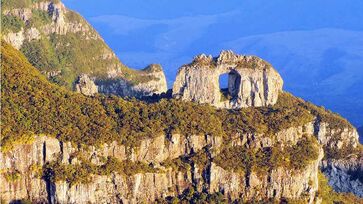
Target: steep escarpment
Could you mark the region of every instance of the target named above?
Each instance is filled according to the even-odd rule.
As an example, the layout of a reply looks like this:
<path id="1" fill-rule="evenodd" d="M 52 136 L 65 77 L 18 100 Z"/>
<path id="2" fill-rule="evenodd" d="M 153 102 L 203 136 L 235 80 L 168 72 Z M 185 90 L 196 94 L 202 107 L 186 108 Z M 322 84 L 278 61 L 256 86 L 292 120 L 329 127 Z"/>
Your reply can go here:
<path id="1" fill-rule="evenodd" d="M 336 115 L 297 98 L 287 93 L 281 92 L 274 106 L 237 109 L 217 109 L 207 104 L 197 104 L 190 102 L 172 99 L 165 99 L 152 103 L 95 94 L 94 97 L 87 97 L 49 83 L 26 59 L 23 55 L 4 42 L 2 46 L 1 100 L 2 108 L 0 168 L 1 198 L 6 201 L 25 200 L 67 203 L 113 203 L 128 202 L 132 203 L 149 202 L 176 199 L 209 199 L 209 201 L 247 201 L 251 200 L 270 201 L 299 201 L 305 203 L 319 202 L 319 165 L 325 153 L 324 161 L 336 159 L 345 159 L 347 150 L 359 152 L 355 129 L 345 120 Z"/>
<path id="2" fill-rule="evenodd" d="M 200 55 L 196 57 L 193 62 L 180 68 L 173 88 L 173 96 L 183 100 L 192 101 L 200 103 L 208 103 L 220 108 L 230 108 L 255 107 L 266 106 L 275 104 L 282 89 L 283 82 L 281 77 L 272 66 L 258 57 L 250 56 L 243 56 L 235 54 L 231 51 L 222 51 L 220 55 L 216 58 L 212 58 L 212 56 Z M 222 94 L 219 84 L 219 76 L 228 73 L 228 91 Z"/>
<path id="3" fill-rule="evenodd" d="M 296 163 L 286 167 L 284 163 L 275 163 L 267 151 L 271 148 L 268 144 L 255 151 L 260 151 L 259 156 L 248 162 L 238 163 L 235 170 L 222 168 L 221 158 L 226 162 L 235 162 L 230 158 L 225 159 L 225 151 L 219 151 L 223 146 L 220 139 L 211 137 L 197 136 L 184 137 L 180 135 L 173 135 L 171 139 L 174 143 L 166 142 L 166 137 L 162 135 L 151 140 L 146 140 L 137 148 L 129 149 L 116 143 L 112 143 L 101 148 L 90 147 L 86 149 L 78 148 L 68 142 L 62 143 L 55 139 L 42 136 L 34 136 L 30 144 L 19 145 L 10 151 L 0 155 L 2 166 L 3 174 L 0 178 L 5 187 L 1 192 L 3 200 L 13 200 L 25 198 L 35 201 L 45 201 L 66 203 L 79 202 L 89 202 L 93 203 L 122 201 L 134 203 L 139 202 L 150 202 L 169 196 L 176 196 L 191 188 L 201 192 L 207 192 L 211 194 L 223 191 L 226 197 L 232 201 L 243 196 L 246 200 L 271 198 L 276 199 L 283 197 L 294 199 L 303 199 L 313 201 L 318 188 L 317 181 L 318 164 L 320 159 L 317 143 L 303 142 L 312 153 L 306 159 L 306 165 Z M 297 157 L 286 150 L 286 154 L 280 155 L 282 159 Z M 301 143 L 290 147 L 300 152 Z M 235 145 L 237 149 L 246 147 Z M 267 166 L 264 162 L 269 162 L 272 166 Z M 276 157 L 277 151 L 272 157 Z M 229 152 L 236 151 L 228 149 Z"/>
<path id="4" fill-rule="evenodd" d="M 363 156 L 361 155 L 358 157 L 354 155 L 350 158 L 337 160 L 327 160 L 322 163 L 322 169 L 325 174 L 330 178 L 329 183 L 335 189 L 340 192 L 351 192 L 363 198 Z"/>
<path id="5" fill-rule="evenodd" d="M 123 96 L 130 96 L 151 95 L 154 93 L 166 92 L 167 88 L 164 74 L 161 68 L 156 71 L 151 71 L 147 68 L 144 70 L 133 70 L 124 65 L 120 61 L 92 26 L 78 14 L 68 9 L 58 0 L 41 1 L 23 0 L 11 1 L 13 0 L 4 0 L 2 3 L 2 37 L 16 48 L 23 52 L 32 65 L 36 67 L 51 81 L 71 89 L 75 88 L 75 84 L 78 78 L 84 76 L 85 74 L 99 82 L 103 87 L 96 91 L 104 91 Z M 124 88 L 130 91 L 123 91 Z M 115 90 L 115 86 L 120 88 Z M 83 90 L 88 88 L 86 85 Z"/>

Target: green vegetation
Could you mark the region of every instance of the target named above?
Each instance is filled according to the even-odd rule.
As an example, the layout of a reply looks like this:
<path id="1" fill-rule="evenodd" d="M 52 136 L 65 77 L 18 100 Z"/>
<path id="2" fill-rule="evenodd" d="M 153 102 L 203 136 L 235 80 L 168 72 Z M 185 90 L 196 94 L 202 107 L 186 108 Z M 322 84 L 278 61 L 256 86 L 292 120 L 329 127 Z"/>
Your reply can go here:
<path id="1" fill-rule="evenodd" d="M 167 168 L 171 167 L 171 168 L 176 171 L 185 172 L 183 173 L 190 171 L 192 167 L 192 165 L 196 165 L 198 166 L 200 171 L 204 171 L 202 170 L 209 164 L 211 159 L 209 155 L 210 153 L 210 149 L 209 151 L 208 147 L 204 147 L 203 149 L 197 152 L 194 152 L 190 154 L 185 156 L 181 156 L 175 159 L 171 160 L 166 160 L 160 164 Z"/>
<path id="2" fill-rule="evenodd" d="M 172 160 L 169 159 L 162 162 L 161 165 L 167 168 L 171 167 L 174 171 L 184 172 L 185 173 L 191 170 L 191 166 L 189 160 L 188 162 L 188 158 L 182 156 L 182 157 L 177 158 Z"/>
<path id="3" fill-rule="evenodd" d="M 11 0 L 1 0 L 1 3 L 2 9 L 20 8 L 24 8 L 29 6 L 31 4 L 32 0 L 19 0 L 15 1 Z"/>
<path id="4" fill-rule="evenodd" d="M 315 111 L 324 120 L 328 120 L 344 127 L 348 125 L 344 119 L 323 111 L 310 104 L 287 93 L 281 93 L 277 104 L 271 107 L 247 108 L 236 110 L 219 110 L 207 105 L 202 105 L 170 99 L 162 99 L 153 103 L 134 100 L 125 100 L 117 97 L 98 95 L 94 97 L 88 97 L 68 91 L 63 88 L 51 84 L 35 68 L 30 65 L 22 54 L 6 43 L 2 43 L 1 53 L 2 69 L 1 78 L 2 127 L 1 144 L 4 150 L 8 150 L 24 138 L 34 135 L 44 134 L 57 137 L 60 141 L 70 141 L 76 144 L 91 145 L 99 145 L 112 141 L 117 141 L 128 146 L 137 146 L 142 139 L 155 137 L 161 134 L 169 135 L 175 133 L 180 133 L 184 135 L 195 135 L 200 134 L 224 137 L 226 145 L 231 141 L 231 137 L 238 133 L 262 133 L 268 136 L 286 128 L 303 125 L 313 120 L 314 115 L 310 113 L 312 109 L 317 109 L 321 112 Z M 50 53 L 42 53 L 41 48 L 33 52 L 42 56 Z"/>
<path id="5" fill-rule="evenodd" d="M 341 129 L 346 127 L 350 128 L 354 127 L 349 123 L 350 122 L 338 114 L 336 113 L 331 112 L 331 111 L 326 109 L 323 107 L 319 107 L 309 102 L 305 102 L 304 105 L 308 110 L 310 110 L 313 115 L 317 116 L 319 121 L 328 123 L 330 128 L 335 129 Z"/>
<path id="6" fill-rule="evenodd" d="M 316 139 L 311 136 L 306 136 L 299 140 L 296 145 L 282 147 L 278 145 L 271 147 L 260 149 L 250 149 L 240 146 L 236 146 L 225 148 L 221 152 L 214 160 L 216 164 L 226 170 L 231 170 L 237 172 L 249 173 L 252 171 L 262 174 L 267 173 L 269 169 L 274 169 L 278 167 L 283 167 L 289 169 L 293 169 L 300 170 L 306 167 L 310 163 L 317 160 L 319 155 L 319 147 Z"/>
<path id="7" fill-rule="evenodd" d="M 13 171 L 9 171 L 5 173 L 4 172 L 4 176 L 6 180 L 6 181 L 10 183 L 15 182 L 21 178 L 21 176 L 20 172 L 16 170 L 11 170 Z"/>
<path id="8" fill-rule="evenodd" d="M 240 68 L 256 69 L 273 69 L 272 65 L 265 61 L 259 58 L 260 57 L 253 56 L 253 59 L 247 62 L 246 60 L 241 60 L 243 61 L 238 62 L 237 67 Z M 263 66 L 258 66 L 259 63 L 263 64 Z"/>
<path id="9" fill-rule="evenodd" d="M 95 31 L 78 13 L 71 11 L 65 13 L 65 21 L 74 24 L 78 23 L 84 26 L 83 31 L 74 32 L 70 31 L 63 35 L 43 33 L 42 26 L 52 24 L 52 15 L 46 11 L 31 8 L 33 3 L 41 2 L 46 0 L 2 0 L 2 10 L 22 8 L 29 8 L 32 12 L 32 16 L 26 23 L 19 18 L 11 14 L 7 15 L 2 15 L 2 23 L 3 33 L 14 32 L 19 32 L 23 27 L 25 31 L 30 28 L 36 28 L 41 34 L 41 39 L 29 41 L 25 40 L 21 50 L 29 60 L 29 62 L 45 74 L 51 71 L 62 71 L 59 75 L 50 77 L 49 80 L 59 85 L 72 89 L 76 79 L 80 74 L 85 73 L 95 76 L 102 81 L 107 81 L 107 74 L 109 70 L 120 70 L 120 76 L 127 80 L 130 84 L 134 85 L 156 79 L 149 72 L 160 70 L 161 66 L 151 66 L 147 67 L 143 70 L 134 70 L 127 67 L 121 63 Z M 56 4 L 60 0 L 52 0 Z"/>
<path id="10" fill-rule="evenodd" d="M 219 113 L 221 118 L 223 118 L 223 122 L 222 125 L 227 136 L 232 136 L 238 133 L 250 133 L 252 132 L 263 133 L 267 135 L 271 135 L 277 132 L 290 127 L 295 127 L 304 125 L 313 120 L 313 117 L 305 107 L 304 109 L 304 101 L 295 97 L 290 94 L 286 93 L 280 93 L 278 102 L 273 106 L 269 107 L 251 108 L 245 108 L 237 110 L 220 110 Z M 230 141 L 230 138 L 226 138 L 225 142 L 226 141 Z"/>
<path id="11" fill-rule="evenodd" d="M 30 19 L 30 23 L 26 26 L 30 27 L 34 27 L 39 28 L 44 25 L 51 24 L 52 22 L 52 16 L 46 11 L 36 9 L 32 9 L 32 18 Z"/>
<path id="12" fill-rule="evenodd" d="M 356 196 L 350 193 L 338 193 L 333 190 L 331 186 L 329 186 L 328 181 L 324 174 L 320 172 L 319 172 L 318 176 L 319 180 L 319 186 L 318 195 L 322 200 L 322 204 L 340 203 L 343 204 L 362 203 L 363 203 L 363 199 Z"/>
<path id="13" fill-rule="evenodd" d="M 11 31 L 14 32 L 19 32 L 25 25 L 23 21 L 19 18 L 15 16 L 7 15 L 5 15 L 1 14 L 1 25 L 2 33 L 7 33 Z"/>
<path id="14" fill-rule="evenodd" d="M 188 188 L 180 195 L 175 197 L 171 196 L 167 197 L 164 199 L 160 199 L 156 200 L 156 203 L 171 204 L 176 204 L 180 203 L 184 204 L 193 203 L 193 204 L 200 203 L 200 204 L 205 203 L 213 203 L 217 204 L 228 203 L 228 201 L 224 196 L 222 193 L 218 192 L 211 194 L 210 194 L 203 192 L 201 193 L 194 190 L 194 188 Z"/>
<path id="15" fill-rule="evenodd" d="M 62 164 L 60 160 L 48 163 L 44 166 L 43 176 L 45 179 L 50 180 L 54 182 L 59 181 L 65 181 L 71 185 L 74 185 L 82 183 L 83 184 L 92 182 L 93 175 L 105 175 L 109 176 L 112 172 L 124 175 L 129 176 L 140 173 L 151 172 L 157 172 L 158 170 L 151 166 L 141 162 L 123 161 L 122 162 L 117 159 L 113 157 L 108 157 L 106 162 L 102 165 L 98 166 L 94 164 L 87 160 L 81 158 L 79 164 L 74 164 L 70 165 Z"/>
<path id="16" fill-rule="evenodd" d="M 52 66 L 53 67 L 58 68 L 60 67 L 59 61 L 53 46 L 52 45 L 47 39 L 42 38 L 38 40 L 33 40 L 29 42 L 25 41 L 21 49 L 21 50 L 27 58 L 32 64 L 34 66 L 44 71 L 51 71 Z"/>
<path id="17" fill-rule="evenodd" d="M 41 2 L 48 1 L 56 3 L 57 3 L 61 0 L 15 0 L 17 1 L 11 0 L 1 0 L 2 10 L 18 8 L 28 8 L 30 7 L 32 3 L 36 3 Z"/>

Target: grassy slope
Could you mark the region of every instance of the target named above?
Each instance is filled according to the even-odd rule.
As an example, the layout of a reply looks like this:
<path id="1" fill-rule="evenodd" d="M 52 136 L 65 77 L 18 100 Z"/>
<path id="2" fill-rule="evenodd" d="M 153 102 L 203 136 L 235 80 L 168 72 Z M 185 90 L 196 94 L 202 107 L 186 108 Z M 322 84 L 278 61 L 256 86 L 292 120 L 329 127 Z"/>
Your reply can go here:
<path id="1" fill-rule="evenodd" d="M 101 38 L 88 38 L 91 36 L 98 36 L 97 32 L 78 13 L 68 10 L 65 16 L 65 22 L 80 23 L 85 28 L 90 29 L 85 33 L 81 32 L 71 33 L 69 32 L 65 35 L 52 34 L 48 35 L 41 32 L 41 39 L 38 40 L 26 41 L 21 48 L 21 50 L 32 64 L 40 70 L 46 72 L 57 71 L 61 71 L 61 74 L 50 78 L 50 80 L 65 87 L 72 88 L 74 82 L 81 73 L 85 73 L 102 78 L 106 78 L 108 69 L 121 69 L 122 73 L 121 77 L 125 78 L 132 84 L 149 81 L 154 78 L 145 75 L 142 71 L 134 70 L 127 67 L 114 55 L 107 58 L 103 58 L 103 53 L 113 53 L 112 51 Z M 29 22 L 23 22 L 20 18 L 9 15 L 4 16 L 2 12 L 2 23 L 3 33 L 14 32 L 19 32 L 22 28 L 26 30 L 30 28 L 36 28 L 42 32 L 42 26 L 52 23 L 51 17 L 47 12 L 35 9 L 32 9 L 32 17 Z M 31 8 L 32 4 L 45 0 L 2 0 L 3 10 L 21 8 Z M 53 2 L 59 2 L 59 0 L 53 0 Z"/>

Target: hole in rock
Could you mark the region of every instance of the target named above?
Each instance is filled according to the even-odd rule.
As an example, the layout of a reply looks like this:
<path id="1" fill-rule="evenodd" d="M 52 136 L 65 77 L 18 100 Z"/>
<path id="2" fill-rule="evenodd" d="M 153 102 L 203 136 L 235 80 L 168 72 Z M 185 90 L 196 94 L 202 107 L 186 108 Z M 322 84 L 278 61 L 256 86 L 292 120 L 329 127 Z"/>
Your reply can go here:
<path id="1" fill-rule="evenodd" d="M 219 85 L 222 95 L 221 100 L 229 100 L 237 97 L 240 90 L 241 78 L 240 74 L 233 70 L 228 73 L 223 74 L 219 76 Z"/>

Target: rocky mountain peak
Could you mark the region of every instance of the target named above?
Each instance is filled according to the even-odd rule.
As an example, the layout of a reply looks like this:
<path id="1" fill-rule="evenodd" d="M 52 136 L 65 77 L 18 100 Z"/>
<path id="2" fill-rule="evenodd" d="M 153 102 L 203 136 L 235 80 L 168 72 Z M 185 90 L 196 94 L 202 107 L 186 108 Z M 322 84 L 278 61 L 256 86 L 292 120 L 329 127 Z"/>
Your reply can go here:
<path id="1" fill-rule="evenodd" d="M 182 66 L 179 70 L 173 89 L 173 97 L 188 101 L 192 101 L 200 103 L 208 103 L 220 108 L 233 108 L 266 106 L 275 104 L 278 98 L 278 94 L 282 91 L 283 81 L 281 77 L 275 69 L 267 62 L 255 56 L 250 56 L 238 55 L 230 51 L 222 51 L 219 56 L 215 58 L 202 54 L 195 57 L 192 63 Z M 228 74 L 228 91 L 221 90 L 219 83 L 219 77 L 224 74 Z"/>

